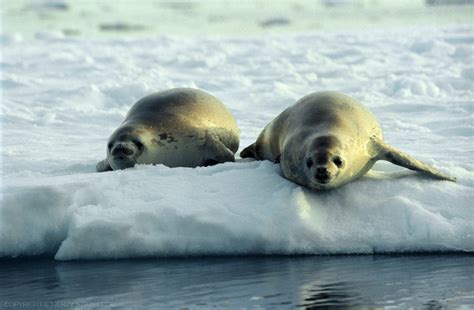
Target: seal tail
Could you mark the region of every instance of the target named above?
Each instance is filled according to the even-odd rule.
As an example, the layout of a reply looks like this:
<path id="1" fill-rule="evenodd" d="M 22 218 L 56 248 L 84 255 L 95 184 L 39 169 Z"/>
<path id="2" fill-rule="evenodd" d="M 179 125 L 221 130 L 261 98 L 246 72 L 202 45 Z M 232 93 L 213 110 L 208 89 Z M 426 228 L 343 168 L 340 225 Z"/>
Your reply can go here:
<path id="1" fill-rule="evenodd" d="M 244 148 L 240 153 L 240 157 L 243 158 L 257 158 L 256 153 L 256 143 L 254 143 Z"/>
<path id="2" fill-rule="evenodd" d="M 441 180 L 445 180 L 455 182 L 456 178 L 445 174 L 435 168 L 424 163 L 401 151 L 394 148 L 383 142 L 379 140 L 372 140 L 377 150 L 378 155 L 376 159 L 385 160 L 390 162 L 396 165 L 400 166 L 416 171 L 420 172 L 432 178 Z"/>

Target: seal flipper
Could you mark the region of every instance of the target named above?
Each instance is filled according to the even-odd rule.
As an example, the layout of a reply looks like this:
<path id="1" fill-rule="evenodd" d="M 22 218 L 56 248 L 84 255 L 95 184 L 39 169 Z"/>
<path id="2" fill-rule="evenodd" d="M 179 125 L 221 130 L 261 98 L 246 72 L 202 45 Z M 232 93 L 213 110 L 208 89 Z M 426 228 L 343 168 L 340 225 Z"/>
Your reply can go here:
<path id="1" fill-rule="evenodd" d="M 209 150 L 209 154 L 208 155 L 201 164 L 200 166 L 210 166 L 226 162 L 234 162 L 235 160 L 234 153 L 222 142 L 218 138 L 214 137 L 209 137 L 208 135 L 207 139 L 206 146 Z"/>
<path id="2" fill-rule="evenodd" d="M 449 176 L 430 166 L 420 161 L 405 153 L 390 146 L 384 142 L 378 139 L 372 139 L 372 144 L 376 153 L 375 160 L 385 160 L 390 162 L 396 165 L 400 166 L 416 171 L 420 172 L 430 177 L 441 180 L 446 180 L 455 182 L 457 178 Z"/>
<path id="3" fill-rule="evenodd" d="M 109 160 L 105 159 L 96 164 L 96 170 L 97 172 L 101 172 L 112 171 L 113 170 L 108 162 L 108 161 Z"/>
<path id="4" fill-rule="evenodd" d="M 243 158 L 257 158 L 256 153 L 256 143 L 254 143 L 244 148 L 240 153 L 240 157 Z"/>

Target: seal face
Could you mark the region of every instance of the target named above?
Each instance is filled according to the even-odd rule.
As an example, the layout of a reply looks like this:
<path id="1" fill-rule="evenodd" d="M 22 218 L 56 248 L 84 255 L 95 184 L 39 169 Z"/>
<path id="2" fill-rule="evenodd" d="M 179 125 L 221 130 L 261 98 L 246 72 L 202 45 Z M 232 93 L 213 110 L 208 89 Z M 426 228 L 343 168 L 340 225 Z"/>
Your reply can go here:
<path id="1" fill-rule="evenodd" d="M 366 173 L 374 164 L 378 160 L 385 160 L 437 179 L 455 181 L 455 178 L 449 176 L 386 144 L 383 140 L 382 131 L 378 122 L 371 112 L 357 101 L 341 93 L 335 92 L 315 92 L 304 97 L 285 110 L 268 124 L 260 134 L 256 142 L 244 149 L 240 154 L 241 158 L 250 157 L 260 160 L 265 159 L 280 163 L 281 170 L 284 177 L 296 183 L 315 190 L 325 190 L 335 188 L 357 179 Z"/>
<path id="2" fill-rule="evenodd" d="M 192 167 L 212 165 L 229 161 L 234 161 L 234 155 L 239 145 L 239 131 L 235 119 L 222 103 L 215 97 L 201 90 L 186 88 L 178 88 L 154 93 L 143 98 L 133 105 L 121 125 L 113 133 L 110 137 L 107 146 L 107 158 L 97 164 L 96 168 L 97 172 L 130 168 L 137 164 L 163 164 L 170 167 Z"/>
<path id="3" fill-rule="evenodd" d="M 341 151 L 339 149 L 341 142 L 334 136 L 329 135 L 327 136 L 319 136 L 309 143 L 309 148 L 305 153 L 306 155 L 304 159 L 305 165 L 304 171 L 311 187 L 318 188 L 316 187 L 323 188 L 334 182 L 337 177 L 344 167 L 344 162 Z"/>

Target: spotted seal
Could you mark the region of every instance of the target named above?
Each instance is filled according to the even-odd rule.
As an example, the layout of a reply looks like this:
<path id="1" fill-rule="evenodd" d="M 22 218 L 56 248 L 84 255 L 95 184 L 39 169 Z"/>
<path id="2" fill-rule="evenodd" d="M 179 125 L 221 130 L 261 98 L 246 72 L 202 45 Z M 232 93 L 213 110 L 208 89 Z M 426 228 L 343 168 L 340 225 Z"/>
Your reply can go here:
<path id="1" fill-rule="evenodd" d="M 108 140 L 107 149 L 107 158 L 97 164 L 96 169 L 99 172 L 128 168 L 138 164 L 163 164 L 169 167 L 189 167 L 206 166 L 230 161 L 234 161 L 234 155 L 239 145 L 239 131 L 236 121 L 224 104 L 215 97 L 203 91 L 189 88 L 177 88 L 151 94 L 141 99 L 132 106 L 121 125 L 115 130 Z"/>

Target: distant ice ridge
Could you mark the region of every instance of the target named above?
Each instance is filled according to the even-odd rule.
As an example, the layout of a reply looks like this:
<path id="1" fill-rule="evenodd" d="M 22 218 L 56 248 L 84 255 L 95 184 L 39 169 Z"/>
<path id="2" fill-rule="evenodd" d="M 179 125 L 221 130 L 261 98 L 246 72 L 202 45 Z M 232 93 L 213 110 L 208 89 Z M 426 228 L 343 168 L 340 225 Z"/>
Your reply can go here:
<path id="1" fill-rule="evenodd" d="M 88 40 L 43 33 L 32 40 L 6 34 L 0 37 L 2 48 L 2 109 L 0 239 L 0 257 L 46 255 L 60 259 L 83 259 L 179 255 L 310 254 L 448 251 L 474 251 L 474 185 L 473 100 L 474 96 L 473 49 L 474 36 L 471 27 L 454 26 L 444 28 L 404 29 L 343 33 L 324 33 L 238 38 L 200 38 L 160 37 L 143 39 Z M 377 164 L 375 173 L 334 191 L 315 193 L 291 183 L 280 176 L 278 166 L 268 162 L 239 161 L 206 168 L 168 168 L 161 166 L 139 166 L 132 169 L 99 174 L 94 172 L 95 163 L 104 158 L 107 139 L 136 100 L 154 91 L 181 86 L 201 88 L 219 97 L 235 115 L 241 131 L 241 148 L 252 142 L 266 123 L 303 95 L 318 90 L 339 90 L 365 103 L 381 122 L 387 142 L 457 177 L 458 183 L 435 181 L 415 175 L 388 174 L 403 168 L 384 163 Z"/>
<path id="2" fill-rule="evenodd" d="M 206 168 L 169 168 L 162 166 L 139 166 L 129 170 L 98 174 L 92 173 L 22 180 L 5 188 L 1 211 L 2 217 L 1 256 L 34 255 L 51 255 L 60 260 L 194 255 L 287 254 L 312 254 L 453 251 L 474 251 L 472 196 L 462 186 L 449 182 L 435 181 L 412 176 L 396 180 L 384 180 L 379 177 L 368 177 L 336 191 L 314 193 L 281 178 L 278 165 L 266 162 L 228 163 Z"/>

